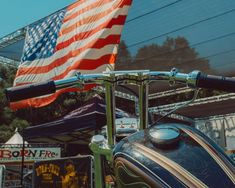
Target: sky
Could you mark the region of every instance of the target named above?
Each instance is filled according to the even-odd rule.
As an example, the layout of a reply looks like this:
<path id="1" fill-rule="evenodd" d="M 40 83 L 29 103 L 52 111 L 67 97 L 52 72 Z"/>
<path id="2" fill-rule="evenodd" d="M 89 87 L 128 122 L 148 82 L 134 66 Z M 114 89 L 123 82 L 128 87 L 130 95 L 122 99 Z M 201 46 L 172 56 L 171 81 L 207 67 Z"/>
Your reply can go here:
<path id="1" fill-rule="evenodd" d="M 221 72 L 233 69 L 235 70 L 235 18 L 235 0 L 229 0 L 224 1 L 218 0 L 184 0 L 180 1 L 172 0 L 149 0 L 144 2 L 139 0 L 134 0 L 133 6 L 129 12 L 129 17 L 127 20 L 147 12 L 155 10 L 171 3 L 175 3 L 172 5 L 130 22 L 127 21 L 123 33 L 123 35 L 128 45 L 133 47 L 128 49 L 133 52 L 137 51 L 138 48 L 149 43 L 161 44 L 167 37 L 172 37 L 183 36 L 188 40 L 190 45 L 196 49 L 200 57 L 209 57 L 210 65 Z M 147 42 L 143 42 L 139 45 L 132 45 L 138 42 L 153 38 L 152 40 Z M 220 38 L 209 42 L 204 42 L 216 38 Z M 203 42 L 203 44 L 195 46 L 192 45 Z M 170 32 L 177 29 L 179 31 Z M 229 35 L 226 37 L 223 35 Z"/>
<path id="2" fill-rule="evenodd" d="M 126 41 L 127 46 L 132 46 L 128 48 L 133 56 L 137 53 L 138 49 L 145 45 L 153 43 L 157 44 L 161 44 L 165 41 L 166 37 L 173 37 L 182 36 L 186 38 L 191 46 L 196 49 L 200 57 L 207 57 L 210 61 L 211 66 L 222 73 L 231 70 L 235 70 L 235 0 L 133 0 L 133 4 L 129 12 L 128 18 L 123 30 L 122 39 Z M 0 0 L 0 38 L 1 38 L 46 16 L 76 1 L 74 0 Z"/>
<path id="3" fill-rule="evenodd" d="M 20 28 L 21 28 L 30 24 L 37 20 L 46 16 L 76 1 L 74 0 L 1 0 L 0 3 L 0 38 L 13 32 Z"/>
<path id="4" fill-rule="evenodd" d="M 129 12 L 128 18 L 123 30 L 122 39 L 125 40 L 129 50 L 133 56 L 137 53 L 138 49 L 145 45 L 153 43 L 157 44 L 161 44 L 165 41 L 167 37 L 171 37 L 184 36 L 189 42 L 190 46 L 196 49 L 200 57 L 207 57 L 210 61 L 210 66 L 221 72 L 235 69 L 235 0 L 229 0 L 224 1 L 220 0 L 148 0 L 133 0 L 132 6 Z M 41 0 L 37 1 L 29 0 L 0 0 L 0 38 L 15 31 L 20 28 L 25 26 L 58 10 L 74 2 L 74 0 Z M 202 44 L 193 46 L 201 42 Z M 178 31 L 171 32 L 176 29 Z M 212 40 L 208 42 L 204 41 Z M 140 42 L 140 44 L 135 44 Z"/>

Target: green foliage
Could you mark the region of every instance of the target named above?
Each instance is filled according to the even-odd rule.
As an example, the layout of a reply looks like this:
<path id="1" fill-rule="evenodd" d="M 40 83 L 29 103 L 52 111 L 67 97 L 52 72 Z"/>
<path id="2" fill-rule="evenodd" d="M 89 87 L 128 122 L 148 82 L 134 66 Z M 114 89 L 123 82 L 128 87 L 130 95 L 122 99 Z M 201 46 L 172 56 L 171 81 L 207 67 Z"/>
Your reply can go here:
<path id="1" fill-rule="evenodd" d="M 121 66 L 125 66 L 127 64 L 131 64 L 132 60 L 132 58 L 130 52 L 128 50 L 126 45 L 124 41 L 121 41 L 119 45 L 118 53 L 116 62 L 115 66 L 115 70 L 116 68 L 117 70 L 121 68 Z"/>
<path id="2" fill-rule="evenodd" d="M 14 133 L 15 128 L 18 128 L 18 130 L 21 130 L 29 125 L 29 123 L 25 120 L 18 118 L 11 110 L 8 106 L 8 103 L 6 97 L 5 98 L 4 88 L 10 87 L 12 85 L 14 77 L 16 72 L 16 68 L 9 66 L 3 65 L 5 64 L 0 64 L 0 79 L 1 77 L 0 86 L 0 133 L 1 131 L 0 138 L 0 142 L 2 143 L 4 142 L 11 137 Z"/>
<path id="3" fill-rule="evenodd" d="M 156 70 L 169 70 L 174 67 L 178 68 L 182 71 L 188 72 L 197 69 L 202 70 L 208 73 L 213 73 L 208 60 L 200 58 L 200 57 L 196 50 L 190 47 L 188 41 L 182 37 L 178 37 L 174 39 L 169 37 L 162 45 L 154 44 L 146 45 L 138 50 L 136 55 L 132 57 L 124 41 L 120 42 L 115 70 L 143 69 Z M 4 142 L 12 136 L 16 127 L 17 127 L 19 131 L 30 125 L 35 125 L 58 119 L 76 108 L 94 95 L 95 91 L 87 92 L 80 92 L 66 93 L 58 97 L 56 101 L 49 105 L 41 108 L 33 109 L 23 109 L 13 112 L 9 109 L 7 101 L 4 92 L 4 88 L 12 86 L 16 71 L 16 68 L 0 64 L 0 138 L 0 142 Z M 171 97 L 162 98 L 162 100 L 158 100 L 158 104 L 167 103 L 186 100 L 192 97 L 192 93 L 188 93 Z M 200 97 L 215 95 L 221 93 L 216 91 L 203 90 L 199 94 Z"/>
<path id="4" fill-rule="evenodd" d="M 90 98 L 93 94 L 93 92 L 79 93 L 75 92 L 71 93 L 66 93 L 58 97 L 56 101 L 49 105 L 41 108 L 33 109 L 21 109 L 15 112 L 10 109 L 8 102 L 5 96 L 4 89 L 8 87 L 11 87 L 16 73 L 16 68 L 4 65 L 5 64 L 0 64 L 0 79 L 1 77 L 0 86 L 0 133 L 1 131 L 0 138 L 0 142 L 4 142 L 11 137 L 14 133 L 16 127 L 20 132 L 24 128 L 30 125 L 34 125 L 50 121 L 52 121 L 61 117 L 69 112 L 73 110 Z"/>
<path id="5" fill-rule="evenodd" d="M 36 125 L 47 122 L 55 120 L 60 118 L 84 103 L 84 102 L 90 98 L 94 95 L 94 94 L 93 90 L 89 92 L 77 92 L 65 93 L 61 95 L 52 103 L 50 105 L 39 108 L 35 108 L 21 109 L 16 112 L 16 115 L 21 118 L 27 120 L 32 125 Z"/>
<path id="6" fill-rule="evenodd" d="M 0 133 L 1 131 L 0 138 L 0 143 L 4 143 L 5 142 L 13 135 L 16 128 L 18 128 L 18 131 L 21 131 L 28 126 L 29 126 L 29 123 L 25 120 L 20 119 L 15 117 L 16 118 L 13 118 L 11 122 L 9 123 L 11 124 L 1 124 L 0 127 Z"/>

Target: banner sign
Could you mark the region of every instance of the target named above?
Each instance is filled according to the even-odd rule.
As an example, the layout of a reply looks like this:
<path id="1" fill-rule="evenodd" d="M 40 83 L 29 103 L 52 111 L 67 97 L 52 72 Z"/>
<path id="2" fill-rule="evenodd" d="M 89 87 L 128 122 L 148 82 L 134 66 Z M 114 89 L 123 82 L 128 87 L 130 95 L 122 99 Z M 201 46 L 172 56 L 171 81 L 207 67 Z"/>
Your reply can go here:
<path id="1" fill-rule="evenodd" d="M 14 148 L 0 148 L 0 161 L 1 163 L 8 162 L 17 162 L 22 161 L 22 156 L 24 156 L 24 161 L 39 161 L 44 160 L 57 159 L 61 157 L 61 148 L 59 147 L 54 147 L 36 148 L 26 148 L 23 150 L 22 148 L 16 147 Z"/>
<path id="2" fill-rule="evenodd" d="M 36 162 L 34 165 L 33 180 L 34 178 L 34 188 L 69 188 L 89 188 L 93 187 L 92 180 L 93 180 L 92 175 L 92 160 L 93 160 L 92 156 L 78 156 L 80 157 L 72 158 L 65 158 L 57 160 L 44 161 Z"/>

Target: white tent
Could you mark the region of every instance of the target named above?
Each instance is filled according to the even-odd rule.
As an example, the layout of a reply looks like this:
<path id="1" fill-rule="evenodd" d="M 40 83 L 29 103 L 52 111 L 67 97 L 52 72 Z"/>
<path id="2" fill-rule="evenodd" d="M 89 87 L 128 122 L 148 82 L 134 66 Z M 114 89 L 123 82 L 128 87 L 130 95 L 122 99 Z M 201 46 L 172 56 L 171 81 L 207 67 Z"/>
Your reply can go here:
<path id="1" fill-rule="evenodd" d="M 15 134 L 5 143 L 5 147 L 9 147 L 9 145 L 14 146 L 16 146 L 23 145 L 23 138 L 19 133 L 17 128 L 16 127 Z M 24 143 L 26 145 L 29 143 L 26 141 Z"/>

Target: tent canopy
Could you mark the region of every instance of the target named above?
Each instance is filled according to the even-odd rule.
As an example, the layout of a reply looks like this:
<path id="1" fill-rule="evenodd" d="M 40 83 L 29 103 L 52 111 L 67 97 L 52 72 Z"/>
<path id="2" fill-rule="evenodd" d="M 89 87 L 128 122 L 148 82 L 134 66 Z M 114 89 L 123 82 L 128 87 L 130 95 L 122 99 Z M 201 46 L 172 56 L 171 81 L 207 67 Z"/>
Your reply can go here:
<path id="1" fill-rule="evenodd" d="M 30 127 L 23 130 L 23 137 L 27 140 L 33 142 L 45 142 L 66 143 L 71 143 L 88 144 L 92 135 L 94 135 L 95 131 L 100 130 L 106 123 L 106 106 L 103 99 L 100 96 L 96 95 L 79 108 L 69 113 L 69 114 L 58 120 Z M 116 110 L 116 118 L 120 118 L 128 115 L 126 113 L 120 110 Z"/>
<path id="2" fill-rule="evenodd" d="M 23 145 L 23 138 L 19 133 L 17 128 L 16 127 L 15 133 L 5 144 L 3 147 L 16 146 Z M 26 145 L 27 143 L 28 145 L 28 142 L 24 141 Z"/>

